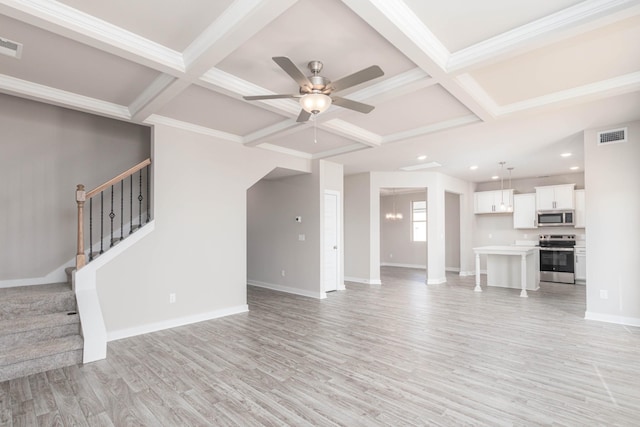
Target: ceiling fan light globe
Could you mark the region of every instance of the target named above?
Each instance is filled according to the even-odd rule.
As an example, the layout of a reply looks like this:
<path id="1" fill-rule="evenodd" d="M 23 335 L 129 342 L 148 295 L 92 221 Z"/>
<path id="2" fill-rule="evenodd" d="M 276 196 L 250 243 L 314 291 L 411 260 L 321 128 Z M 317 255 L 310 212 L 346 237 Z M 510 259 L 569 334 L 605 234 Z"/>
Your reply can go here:
<path id="1" fill-rule="evenodd" d="M 300 99 L 300 103 L 302 108 L 309 113 L 314 114 L 319 114 L 327 110 L 331 105 L 331 98 L 327 95 L 320 93 L 312 93 L 304 95 Z"/>

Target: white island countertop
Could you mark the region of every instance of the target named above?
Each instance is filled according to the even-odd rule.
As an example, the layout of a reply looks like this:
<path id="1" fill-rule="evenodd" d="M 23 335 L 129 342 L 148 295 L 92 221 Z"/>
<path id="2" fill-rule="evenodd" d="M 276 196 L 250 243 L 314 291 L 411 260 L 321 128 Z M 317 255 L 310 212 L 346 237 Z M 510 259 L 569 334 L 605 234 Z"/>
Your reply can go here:
<path id="1" fill-rule="evenodd" d="M 539 272 L 536 276 L 537 270 L 537 252 L 539 248 L 534 246 L 512 245 L 498 245 L 473 248 L 476 258 L 476 286 L 474 289 L 477 293 L 482 291 L 480 284 L 480 255 L 486 255 L 490 258 L 488 262 L 495 257 L 490 257 L 495 255 L 504 256 L 521 256 L 520 269 L 520 279 L 521 297 L 527 297 L 527 286 L 531 289 L 538 289 L 539 277 Z M 492 281 L 491 276 L 496 277 L 505 276 L 502 272 L 496 270 L 501 270 L 507 266 L 497 262 L 492 262 L 487 271 L 488 275 L 487 282 L 490 285 Z M 503 285 L 495 284 L 495 286 L 505 286 Z"/>

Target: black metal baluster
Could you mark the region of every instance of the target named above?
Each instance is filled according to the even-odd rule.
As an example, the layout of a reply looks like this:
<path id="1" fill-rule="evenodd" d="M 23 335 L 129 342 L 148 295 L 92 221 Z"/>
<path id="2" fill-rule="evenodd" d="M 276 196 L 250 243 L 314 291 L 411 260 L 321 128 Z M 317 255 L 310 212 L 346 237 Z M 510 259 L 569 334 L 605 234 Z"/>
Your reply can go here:
<path id="1" fill-rule="evenodd" d="M 124 178 L 121 182 L 121 198 L 120 202 L 121 206 L 120 212 L 121 210 L 121 227 L 120 232 L 121 230 L 120 237 L 120 241 L 122 241 L 124 237 L 123 235 L 124 231 L 124 226 L 123 222 L 124 214 L 123 202 L 124 182 Z"/>
<path id="2" fill-rule="evenodd" d="M 133 231 L 133 175 L 131 175 L 130 178 L 130 235 Z"/>
<path id="3" fill-rule="evenodd" d="M 113 232 L 113 226 L 115 215 L 113 207 L 114 199 L 114 188 L 112 184 L 111 189 L 111 209 L 109 214 L 110 220 L 110 247 L 113 247 L 114 243 Z"/>
<path id="4" fill-rule="evenodd" d="M 98 253 L 102 254 L 104 253 L 103 246 L 103 238 L 104 238 L 103 234 L 104 216 L 103 195 L 104 191 L 101 191 L 100 196 L 101 194 L 100 212 L 101 212 L 100 233 L 100 252 Z"/>
<path id="5" fill-rule="evenodd" d="M 143 199 L 142 190 L 142 170 L 140 170 L 139 173 L 139 194 L 138 198 L 139 204 L 139 226 L 141 229 L 142 225 L 142 203 Z"/>
<path id="6" fill-rule="evenodd" d="M 90 198 L 89 201 L 89 261 L 93 260 L 92 239 L 92 220 L 93 216 L 92 205 L 92 198 Z"/>
<path id="7" fill-rule="evenodd" d="M 149 178 L 150 170 L 150 165 L 146 165 L 146 176 L 147 180 L 146 184 L 147 210 L 147 217 L 146 222 L 148 223 L 150 220 L 150 182 Z"/>

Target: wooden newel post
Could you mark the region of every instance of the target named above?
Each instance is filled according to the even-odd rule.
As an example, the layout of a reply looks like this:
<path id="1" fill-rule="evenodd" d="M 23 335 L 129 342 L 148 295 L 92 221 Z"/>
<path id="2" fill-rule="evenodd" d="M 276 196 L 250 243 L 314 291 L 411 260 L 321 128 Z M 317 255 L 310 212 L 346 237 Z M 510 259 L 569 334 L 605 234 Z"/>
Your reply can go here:
<path id="1" fill-rule="evenodd" d="M 84 185 L 78 183 L 76 193 L 76 198 L 78 210 L 77 246 L 76 265 L 76 269 L 78 270 L 86 264 L 86 260 L 84 250 L 84 233 L 83 214 L 84 204 L 86 196 L 85 189 Z"/>

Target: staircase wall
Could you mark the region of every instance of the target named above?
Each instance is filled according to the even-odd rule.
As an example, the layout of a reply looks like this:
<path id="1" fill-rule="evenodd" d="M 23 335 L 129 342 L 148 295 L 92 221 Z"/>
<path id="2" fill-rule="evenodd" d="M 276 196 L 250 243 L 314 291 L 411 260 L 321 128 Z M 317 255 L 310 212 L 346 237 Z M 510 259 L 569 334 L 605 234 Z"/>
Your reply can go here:
<path id="1" fill-rule="evenodd" d="M 154 129 L 153 158 L 154 183 L 153 190 L 155 231 L 96 272 L 96 283 L 109 340 L 116 339 L 225 315 L 246 310 L 247 264 L 246 260 L 247 228 L 246 209 L 247 189 L 276 167 L 310 172 L 310 161 L 256 148 L 250 148 L 209 136 L 157 124 Z M 169 297 L 173 292 L 176 296 L 176 303 L 169 303 Z"/>
<path id="2" fill-rule="evenodd" d="M 49 283 L 64 280 L 64 269 L 75 253 L 76 208 L 74 191 L 77 184 L 82 183 L 91 189 L 150 156 L 150 131 L 148 127 L 118 121 L 6 95 L 0 93 L 0 128 L 2 132 L 2 154 L 0 158 L 0 219 L 0 241 L 4 243 L 0 248 L 0 285 Z"/>

